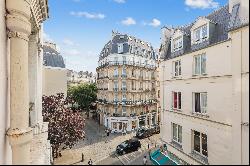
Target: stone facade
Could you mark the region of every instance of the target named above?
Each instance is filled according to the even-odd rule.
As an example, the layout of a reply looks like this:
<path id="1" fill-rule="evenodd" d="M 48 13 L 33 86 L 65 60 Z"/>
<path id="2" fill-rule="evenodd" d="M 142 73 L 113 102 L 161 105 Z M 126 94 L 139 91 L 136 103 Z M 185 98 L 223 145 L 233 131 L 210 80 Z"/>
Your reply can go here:
<path id="1" fill-rule="evenodd" d="M 115 132 L 131 131 L 143 126 L 151 127 L 153 125 L 159 123 L 156 93 L 156 89 L 157 79 L 156 81 L 157 71 L 156 54 L 149 44 L 133 37 L 114 32 L 113 32 L 111 41 L 106 44 L 100 55 L 99 62 L 99 66 L 97 70 L 98 104 L 99 122 Z"/>
<path id="2" fill-rule="evenodd" d="M 23 0 L 9 0 L 0 2 L 0 17 L 1 21 L 0 32 L 1 68 L 0 76 L 1 74 L 0 86 L 5 90 L 0 92 L 1 102 L 1 106 L 0 113 L 2 118 L 0 126 L 0 154 L 0 164 L 25 164 L 36 163 L 31 160 L 31 154 L 35 154 L 31 150 L 33 137 L 39 136 L 39 134 L 48 132 L 42 129 L 42 128 L 46 129 L 46 123 L 43 123 L 42 112 L 42 61 L 42 24 L 48 17 L 48 4 L 47 0 L 29 0 L 31 1 Z M 51 164 L 46 159 L 39 164 Z M 45 146 L 49 147 L 46 136 L 44 138 Z M 46 158 L 50 158 L 49 154 Z M 40 148 L 38 145 L 36 148 Z"/>
<path id="3" fill-rule="evenodd" d="M 242 0 L 229 0 L 229 4 L 215 11 L 204 18 L 198 18 L 193 24 L 184 27 L 184 32 L 190 30 L 189 34 L 193 34 L 197 33 L 197 35 L 190 35 L 188 42 L 193 41 L 194 45 L 200 45 L 193 50 L 191 42 L 189 48 L 177 57 L 171 47 L 165 45 L 175 44 L 174 39 L 180 37 L 175 34 L 175 29 L 171 32 L 169 27 L 163 35 L 167 38 L 162 45 L 161 55 L 164 60 L 160 64 L 161 99 L 160 99 L 162 119 L 161 134 L 161 138 L 168 146 L 168 150 L 176 155 L 181 159 L 190 164 L 249 164 L 249 132 L 249 101 L 249 81 L 249 20 L 248 16 L 245 12 L 249 12 L 249 2 Z M 177 43 L 178 48 L 183 49 L 184 44 Z M 215 27 L 205 26 L 215 22 Z M 202 30 L 198 32 L 199 27 L 207 27 Z M 212 32 L 211 34 L 211 29 L 216 34 L 216 38 Z M 233 10 L 239 6 L 238 10 Z M 173 37 L 170 42 L 169 37 Z"/>
<path id="4" fill-rule="evenodd" d="M 43 86 L 42 90 L 42 94 L 47 96 L 59 94 L 57 93 L 63 93 L 66 98 L 67 94 L 67 71 L 68 71 L 65 67 L 64 59 L 63 58 L 60 54 L 55 43 L 48 42 L 44 42 L 43 47 L 44 52 L 43 53 L 43 70 L 42 72 L 43 78 L 42 82 Z"/>

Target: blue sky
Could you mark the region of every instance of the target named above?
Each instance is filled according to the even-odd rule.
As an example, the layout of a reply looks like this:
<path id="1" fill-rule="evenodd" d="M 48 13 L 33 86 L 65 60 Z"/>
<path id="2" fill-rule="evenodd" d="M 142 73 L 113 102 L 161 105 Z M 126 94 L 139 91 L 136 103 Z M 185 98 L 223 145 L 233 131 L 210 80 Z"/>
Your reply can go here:
<path id="1" fill-rule="evenodd" d="M 226 0 L 49 0 L 49 13 L 50 17 L 44 24 L 44 37 L 45 39 L 56 43 L 59 47 L 61 54 L 65 58 L 66 67 L 77 71 L 84 70 L 95 72 L 95 68 L 97 67 L 98 57 L 99 54 L 104 45 L 111 39 L 111 32 L 114 30 L 134 36 L 151 43 L 155 48 L 159 48 L 160 44 L 161 28 L 164 26 L 173 26 L 184 25 L 194 21 L 197 17 L 206 15 L 229 2 Z"/>

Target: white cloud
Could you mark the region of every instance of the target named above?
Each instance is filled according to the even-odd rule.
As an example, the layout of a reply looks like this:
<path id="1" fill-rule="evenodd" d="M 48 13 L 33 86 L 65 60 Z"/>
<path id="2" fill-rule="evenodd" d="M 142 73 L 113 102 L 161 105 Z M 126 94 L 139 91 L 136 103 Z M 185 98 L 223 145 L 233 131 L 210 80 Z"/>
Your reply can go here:
<path id="1" fill-rule="evenodd" d="M 128 26 L 137 24 L 136 23 L 136 22 L 133 18 L 129 17 L 125 18 L 127 19 L 121 21 L 122 24 Z"/>
<path id="2" fill-rule="evenodd" d="M 106 16 L 105 15 L 100 13 L 96 13 L 82 12 L 76 12 L 72 11 L 71 13 L 70 11 L 70 15 L 78 17 L 84 17 L 88 19 L 104 19 Z"/>
<path id="3" fill-rule="evenodd" d="M 63 44 L 64 44 L 68 46 L 74 46 L 76 44 L 74 42 L 69 39 L 65 39 L 63 40 Z"/>
<path id="4" fill-rule="evenodd" d="M 161 25 L 161 24 L 160 20 L 156 19 L 153 19 L 151 23 L 148 24 L 152 26 L 154 27 L 157 27 Z"/>
<path id="5" fill-rule="evenodd" d="M 70 49 L 68 50 L 64 50 L 63 53 L 64 55 L 69 56 L 76 56 L 81 54 L 81 52 L 76 49 Z"/>
<path id="6" fill-rule="evenodd" d="M 147 26 L 159 27 L 161 25 L 161 21 L 155 18 L 150 22 L 146 22 L 144 21 L 141 23 L 145 26 L 146 26 L 149 25 Z"/>
<path id="7" fill-rule="evenodd" d="M 126 1 L 124 0 L 114 0 L 114 2 L 121 3 L 126 3 Z"/>
<path id="8" fill-rule="evenodd" d="M 43 40 L 49 42 L 53 42 L 53 40 L 50 36 L 50 35 L 44 32 L 43 33 Z"/>
<path id="9" fill-rule="evenodd" d="M 195 9 L 197 8 L 204 9 L 213 8 L 217 8 L 219 7 L 219 3 L 214 1 L 215 0 L 185 0 L 185 4 L 190 7 Z"/>

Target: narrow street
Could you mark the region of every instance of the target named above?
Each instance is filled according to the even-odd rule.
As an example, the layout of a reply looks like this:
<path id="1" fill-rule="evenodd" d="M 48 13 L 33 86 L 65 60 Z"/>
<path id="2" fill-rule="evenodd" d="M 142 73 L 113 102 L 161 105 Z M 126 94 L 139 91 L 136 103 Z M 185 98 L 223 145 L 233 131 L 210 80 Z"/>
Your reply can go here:
<path id="1" fill-rule="evenodd" d="M 95 165 L 119 165 L 123 164 L 124 165 L 128 165 L 134 161 L 139 164 L 139 160 L 142 161 L 142 157 L 144 153 L 146 153 L 149 144 L 153 147 L 155 143 L 159 138 L 159 134 L 150 137 L 150 141 L 147 137 L 147 139 L 140 140 L 142 147 L 139 151 L 128 154 L 121 156 L 116 156 L 114 153 L 117 146 L 122 142 L 135 136 L 135 133 L 125 135 L 117 134 L 110 134 L 107 143 L 105 143 L 106 138 L 107 138 L 103 127 L 98 125 L 98 123 L 91 119 L 86 119 L 85 124 L 86 124 L 85 128 L 85 132 L 86 138 L 78 143 L 75 147 L 69 150 L 69 149 L 62 151 L 62 157 L 55 159 L 54 164 L 56 165 L 65 164 L 69 164 L 69 165 L 73 164 L 78 165 L 87 164 L 88 160 L 91 158 Z M 84 155 L 84 162 L 81 162 L 82 154 Z M 137 162 L 137 158 L 140 158 Z"/>

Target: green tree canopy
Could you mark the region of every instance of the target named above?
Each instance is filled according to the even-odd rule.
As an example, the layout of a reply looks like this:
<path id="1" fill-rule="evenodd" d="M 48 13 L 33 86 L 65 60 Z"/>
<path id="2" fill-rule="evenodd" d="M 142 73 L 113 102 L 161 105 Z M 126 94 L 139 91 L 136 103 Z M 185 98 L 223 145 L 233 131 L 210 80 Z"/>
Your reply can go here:
<path id="1" fill-rule="evenodd" d="M 96 84 L 81 84 L 79 85 L 70 87 L 68 91 L 68 95 L 74 99 L 72 100 L 75 100 L 80 108 L 81 109 L 89 110 L 91 103 L 95 102 L 97 99 L 97 89 Z"/>

